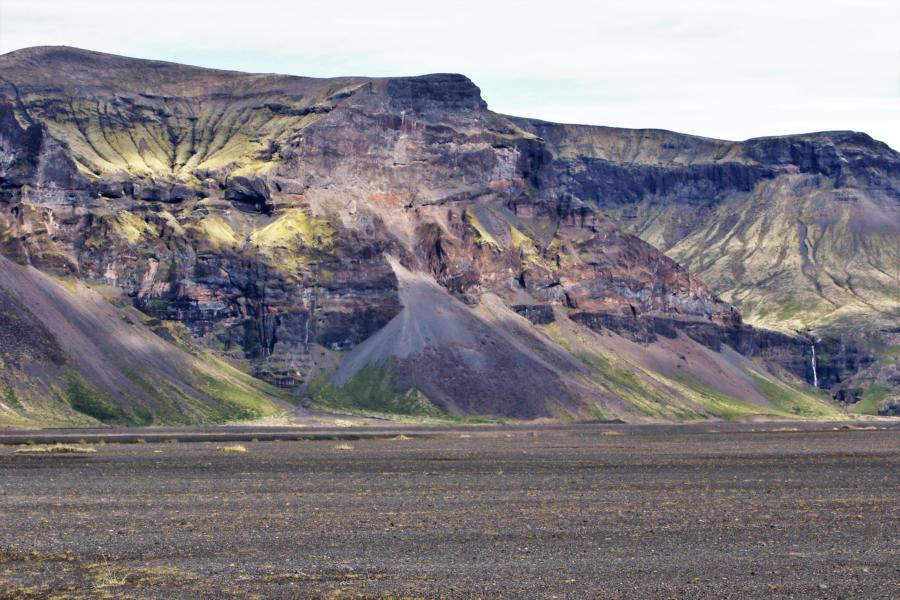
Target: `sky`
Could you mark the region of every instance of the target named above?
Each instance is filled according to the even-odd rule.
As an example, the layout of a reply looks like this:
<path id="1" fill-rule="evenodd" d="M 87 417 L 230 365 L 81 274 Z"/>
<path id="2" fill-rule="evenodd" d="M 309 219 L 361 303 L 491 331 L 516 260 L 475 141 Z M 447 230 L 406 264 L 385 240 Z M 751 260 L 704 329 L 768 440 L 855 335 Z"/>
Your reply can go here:
<path id="1" fill-rule="evenodd" d="M 67 45 L 124 55 L 236 70 L 315 76 L 367 75 L 382 76 L 450 72 L 466 73 L 479 87 L 491 110 L 560 122 L 667 129 L 725 139 L 840 129 L 862 130 L 900 150 L 900 0 L 667 0 L 580 1 L 568 0 L 455 0 L 451 2 L 394 0 L 261 0 L 237 2 L 229 0 L 0 0 L 0 53 L 34 45 Z"/>

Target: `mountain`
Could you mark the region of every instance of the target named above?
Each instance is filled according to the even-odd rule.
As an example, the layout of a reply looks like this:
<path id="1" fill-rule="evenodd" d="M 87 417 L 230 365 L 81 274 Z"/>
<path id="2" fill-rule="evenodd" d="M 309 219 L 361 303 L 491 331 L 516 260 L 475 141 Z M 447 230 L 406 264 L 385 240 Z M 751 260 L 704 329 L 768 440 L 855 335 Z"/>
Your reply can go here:
<path id="1" fill-rule="evenodd" d="M 813 369 L 814 332 L 772 331 L 746 325 L 738 311 L 677 262 L 624 227 L 590 181 L 627 193 L 635 160 L 614 159 L 608 175 L 577 166 L 606 151 L 589 130 L 516 119 L 489 111 L 475 84 L 459 74 L 437 74 L 418 77 L 321 79 L 226 72 L 54 47 L 21 50 L 0 57 L 0 253 L 13 262 L 3 274 L 4 290 L 18 268 L 47 285 L 10 293 L 3 312 L 16 315 L 39 299 L 53 280 L 56 293 L 112 297 L 114 312 L 96 310 L 93 331 L 128 314 L 147 342 L 220 368 L 239 366 L 254 376 L 228 373 L 230 379 L 274 398 L 256 412 L 266 412 L 283 397 L 318 408 L 450 418 L 673 420 L 762 416 L 835 416 L 840 409 L 807 383 L 826 375 L 831 359 L 819 348 L 820 365 Z M 44 371 L 15 356 L 4 360 L 0 380 L 20 401 L 5 410 L 20 417 L 33 413 L 35 382 Z M 108 397 L 127 414 L 144 405 L 144 423 L 178 421 L 133 388 Z M 661 141 L 644 159 L 660 181 L 683 176 Z M 136 356 L 127 372 L 158 387 L 170 376 L 164 365 Z M 30 312 L 26 319 L 38 340 L 70 339 L 51 316 Z M 78 346 L 70 344 L 66 361 L 85 383 L 102 390 L 100 375 L 73 360 Z M 191 379 L 180 379 L 180 390 L 197 407 L 208 403 Z M 890 410 L 890 387 L 870 405 L 873 411 Z M 110 346 L 94 362 L 116 361 L 120 349 Z M 826 382 L 836 387 L 850 380 L 850 367 Z M 118 341 L 122 335 L 111 326 L 104 334 Z M 70 398 L 59 396 L 56 402 L 76 409 Z M 647 205 L 645 196 L 634 196 L 634 207 Z"/>
<path id="2" fill-rule="evenodd" d="M 809 335 L 819 344 L 820 380 L 840 398 L 854 403 L 874 385 L 873 394 L 897 397 L 900 375 L 896 363 L 900 352 L 900 153 L 862 133 L 842 131 L 727 142 L 663 131 L 563 125 L 516 118 L 516 124 L 545 140 L 552 157 L 553 185 L 593 205 L 626 230 L 653 244 L 706 282 L 714 292 L 741 310 L 745 320 L 756 326 Z"/>

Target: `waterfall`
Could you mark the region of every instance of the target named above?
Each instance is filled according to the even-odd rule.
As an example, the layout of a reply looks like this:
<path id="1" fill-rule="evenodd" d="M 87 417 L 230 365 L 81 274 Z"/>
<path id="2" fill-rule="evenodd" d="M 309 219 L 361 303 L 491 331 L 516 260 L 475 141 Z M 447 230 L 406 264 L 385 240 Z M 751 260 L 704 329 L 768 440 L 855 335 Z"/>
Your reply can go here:
<path id="1" fill-rule="evenodd" d="M 818 388 L 818 382 L 816 370 L 816 359 L 815 344 L 813 343 L 811 347 L 812 349 L 811 364 L 813 376 L 813 383 L 814 387 Z"/>

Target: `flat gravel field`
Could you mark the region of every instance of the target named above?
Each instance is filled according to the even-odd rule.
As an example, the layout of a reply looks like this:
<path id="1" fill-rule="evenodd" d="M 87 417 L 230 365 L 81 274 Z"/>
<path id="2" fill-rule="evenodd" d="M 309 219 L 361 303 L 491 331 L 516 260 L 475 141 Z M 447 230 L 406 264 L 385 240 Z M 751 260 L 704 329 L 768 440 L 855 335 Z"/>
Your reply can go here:
<path id="1" fill-rule="evenodd" d="M 316 439 L 263 441 L 265 430 L 243 429 L 241 442 L 186 441 L 191 431 L 162 442 L 89 444 L 96 452 L 80 454 L 17 453 L 23 446 L 0 446 L 0 598 L 771 598 L 900 598 L 900 428 L 897 421 L 879 421 L 860 427 L 832 423 L 657 426 L 484 427 L 383 431 L 379 439 Z M 221 450 L 239 442 L 247 450 Z"/>

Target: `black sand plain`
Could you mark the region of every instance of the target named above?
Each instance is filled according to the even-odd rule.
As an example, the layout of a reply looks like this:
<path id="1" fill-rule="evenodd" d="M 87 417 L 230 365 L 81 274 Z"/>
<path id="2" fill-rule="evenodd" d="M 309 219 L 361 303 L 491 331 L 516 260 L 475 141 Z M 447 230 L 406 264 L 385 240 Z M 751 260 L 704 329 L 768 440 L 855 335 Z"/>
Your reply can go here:
<path id="1" fill-rule="evenodd" d="M 0 598 L 900 598 L 900 422 L 886 420 L 866 424 L 822 423 L 709 424 L 676 426 L 584 425 L 571 426 L 416 428 L 365 430 L 219 429 L 94 432 L 0 432 L 0 558 Z M 80 439 L 119 441 L 89 445 L 97 452 L 67 455 L 15 453 L 23 441 L 76 441 Z M 247 452 L 223 452 L 220 447 L 241 443 Z"/>

